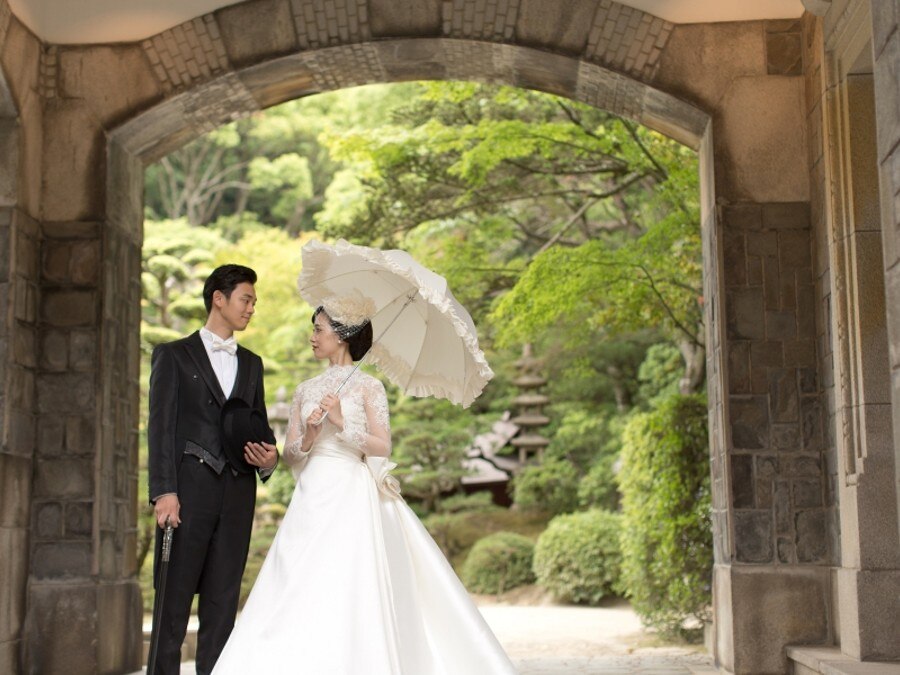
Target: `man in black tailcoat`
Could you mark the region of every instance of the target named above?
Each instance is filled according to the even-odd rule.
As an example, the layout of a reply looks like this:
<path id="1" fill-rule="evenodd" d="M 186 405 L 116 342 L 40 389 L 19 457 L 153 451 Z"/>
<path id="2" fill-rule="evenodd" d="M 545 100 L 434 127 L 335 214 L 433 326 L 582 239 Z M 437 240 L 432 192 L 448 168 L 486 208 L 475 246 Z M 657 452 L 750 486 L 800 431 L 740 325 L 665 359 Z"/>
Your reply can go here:
<path id="1" fill-rule="evenodd" d="M 165 589 L 160 623 L 156 674 L 177 675 L 180 671 L 180 651 L 186 632 L 193 596 L 197 593 L 199 626 L 196 662 L 198 675 L 210 673 L 230 634 L 236 616 L 242 576 L 247 557 L 255 503 L 257 472 L 264 482 L 274 470 L 278 456 L 265 414 L 262 359 L 234 342 L 233 332 L 245 330 L 255 310 L 255 271 L 239 265 L 225 265 L 215 269 L 205 283 L 203 295 L 209 319 L 203 329 L 179 340 L 159 345 L 153 350 L 150 383 L 150 411 L 148 428 L 150 497 L 159 527 L 164 528 L 167 520 L 176 527 Z M 223 438 L 221 419 L 223 407 L 231 408 L 233 403 L 263 416 L 268 437 L 239 442 L 237 450 Z M 161 528 L 157 532 L 156 560 L 161 555 Z"/>

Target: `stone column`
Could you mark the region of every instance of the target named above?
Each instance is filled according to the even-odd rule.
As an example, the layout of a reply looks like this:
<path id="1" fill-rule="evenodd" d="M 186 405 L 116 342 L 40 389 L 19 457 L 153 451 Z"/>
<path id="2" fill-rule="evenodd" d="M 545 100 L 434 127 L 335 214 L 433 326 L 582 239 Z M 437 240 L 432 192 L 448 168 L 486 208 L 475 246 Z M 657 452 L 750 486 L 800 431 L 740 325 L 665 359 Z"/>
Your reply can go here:
<path id="1" fill-rule="evenodd" d="M 877 137 L 877 159 L 881 201 L 880 215 L 883 227 L 884 261 L 886 274 L 887 318 L 890 347 L 891 383 L 893 396 L 892 415 L 895 438 L 900 438 L 900 116 L 897 112 L 900 108 L 900 0 L 881 0 L 872 3 L 874 32 L 873 42 Z M 897 503 L 900 511 L 900 448 L 895 448 L 895 487 Z"/>
<path id="2" fill-rule="evenodd" d="M 708 249 L 719 258 L 719 295 L 708 299 L 710 313 L 721 313 L 720 335 L 711 336 L 710 381 L 721 381 L 722 389 L 710 386 L 710 408 L 714 418 L 710 433 L 713 473 L 715 655 L 720 666 L 737 673 L 786 672 L 785 645 L 829 642 L 830 589 L 828 565 L 832 556 L 816 346 L 816 308 L 812 269 L 812 232 L 810 227 L 799 22 L 766 22 L 763 33 L 767 74 L 734 79 L 716 106 L 713 129 L 717 215 Z"/>
<path id="3" fill-rule="evenodd" d="M 36 93 L 38 43 L 10 14 L 8 5 L 0 0 L 0 551 L 0 673 L 18 673 L 21 669 L 21 653 L 26 611 L 26 590 L 28 574 L 33 462 L 35 442 L 35 397 L 39 246 L 39 225 L 33 217 L 37 212 L 39 200 L 34 186 L 40 184 L 40 101 Z"/>
<path id="4" fill-rule="evenodd" d="M 845 654 L 861 660 L 900 658 L 893 617 L 900 611 L 900 543 L 897 536 L 896 453 L 891 421 L 891 385 L 885 298 L 885 279 L 881 262 L 891 259 L 891 229 L 879 213 L 879 188 L 875 89 L 872 75 L 874 46 L 870 2 L 836 5 L 821 19 L 805 18 L 806 101 L 810 142 L 809 161 L 813 187 L 812 214 L 818 240 L 816 264 L 821 312 L 820 355 L 826 424 L 828 491 L 837 507 L 834 583 L 834 640 Z M 891 109 L 890 122 L 896 123 L 897 107 Z"/>
<path id="5" fill-rule="evenodd" d="M 44 51 L 42 72 L 60 73 L 43 81 L 41 219 L 34 227 L 37 252 L 34 258 L 37 302 L 36 330 L 29 337 L 34 353 L 37 438 L 31 441 L 34 452 L 30 550 L 22 670 L 27 672 L 118 673 L 140 669 L 142 605 L 136 577 L 135 542 L 137 479 L 137 440 L 132 421 L 137 420 L 140 247 L 133 229 L 126 231 L 111 225 L 104 196 L 106 140 L 100 113 L 109 101 L 81 95 L 86 86 L 84 55 L 77 51 L 70 71 L 54 47 Z"/>

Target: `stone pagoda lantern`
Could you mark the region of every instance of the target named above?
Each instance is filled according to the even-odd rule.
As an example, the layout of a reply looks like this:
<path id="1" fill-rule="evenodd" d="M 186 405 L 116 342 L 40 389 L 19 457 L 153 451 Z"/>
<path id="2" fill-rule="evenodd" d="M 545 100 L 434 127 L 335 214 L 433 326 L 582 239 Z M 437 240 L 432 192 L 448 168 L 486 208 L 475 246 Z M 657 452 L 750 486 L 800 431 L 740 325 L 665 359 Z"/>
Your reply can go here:
<path id="1" fill-rule="evenodd" d="M 536 457 L 538 463 L 542 461 L 544 451 L 550 441 L 537 431 L 548 424 L 550 420 L 543 412 L 543 408 L 549 403 L 550 399 L 539 391 L 547 382 L 540 374 L 543 363 L 533 356 L 532 344 L 525 344 L 522 357 L 516 364 L 521 374 L 512 382 L 523 392 L 512 401 L 518 409 L 518 414 L 511 421 L 521 429 L 520 433 L 509 442 L 518 449 L 519 464 L 523 465 L 531 458 Z"/>

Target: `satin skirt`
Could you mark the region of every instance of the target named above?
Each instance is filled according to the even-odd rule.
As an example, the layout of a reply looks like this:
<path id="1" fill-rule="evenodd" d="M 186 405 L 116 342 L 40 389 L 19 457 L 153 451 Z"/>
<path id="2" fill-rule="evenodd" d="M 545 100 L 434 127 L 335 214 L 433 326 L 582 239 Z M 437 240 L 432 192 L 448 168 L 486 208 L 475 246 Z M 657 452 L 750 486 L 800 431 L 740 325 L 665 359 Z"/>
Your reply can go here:
<path id="1" fill-rule="evenodd" d="M 292 500 L 244 608 L 214 670 L 214 675 L 280 674 L 341 675 L 486 675 L 515 673 L 515 669 L 444 556 L 413 512 L 396 492 L 396 482 L 385 472 L 386 458 L 363 459 L 358 452 L 332 441 L 315 446 L 299 474 Z"/>

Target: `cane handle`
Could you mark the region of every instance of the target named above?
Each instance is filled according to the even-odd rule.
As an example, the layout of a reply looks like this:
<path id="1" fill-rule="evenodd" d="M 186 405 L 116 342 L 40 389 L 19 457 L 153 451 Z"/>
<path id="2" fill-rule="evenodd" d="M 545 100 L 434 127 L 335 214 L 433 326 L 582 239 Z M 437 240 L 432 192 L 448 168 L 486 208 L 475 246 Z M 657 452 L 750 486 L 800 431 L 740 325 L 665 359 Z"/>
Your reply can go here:
<path id="1" fill-rule="evenodd" d="M 166 522 L 166 526 L 163 538 L 161 558 L 163 562 L 168 562 L 170 558 L 173 535 L 174 528 L 169 523 L 169 518 L 167 515 Z"/>

